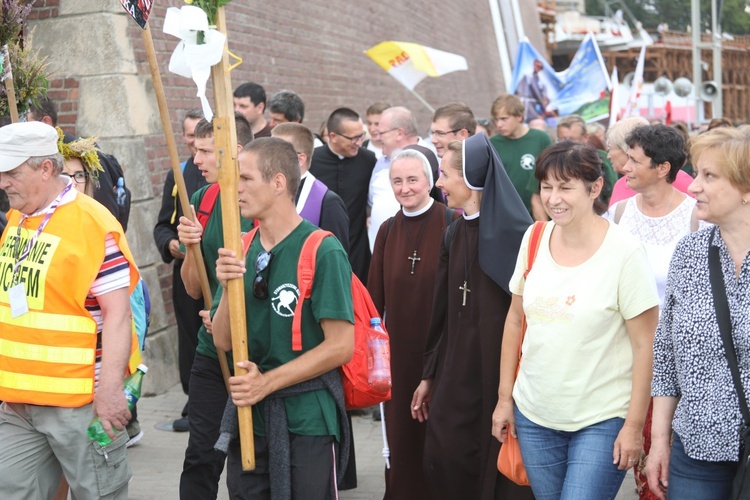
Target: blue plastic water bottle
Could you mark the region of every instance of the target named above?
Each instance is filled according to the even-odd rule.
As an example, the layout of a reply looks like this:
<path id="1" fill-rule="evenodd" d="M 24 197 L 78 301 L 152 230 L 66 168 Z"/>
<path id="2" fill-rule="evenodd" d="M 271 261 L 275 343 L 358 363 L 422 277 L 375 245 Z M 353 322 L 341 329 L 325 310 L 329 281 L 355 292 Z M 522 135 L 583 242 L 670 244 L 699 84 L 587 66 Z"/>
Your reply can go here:
<path id="1" fill-rule="evenodd" d="M 124 207 L 126 204 L 126 192 L 124 186 L 124 178 L 120 177 L 117 181 L 116 190 L 116 202 L 118 206 Z"/>

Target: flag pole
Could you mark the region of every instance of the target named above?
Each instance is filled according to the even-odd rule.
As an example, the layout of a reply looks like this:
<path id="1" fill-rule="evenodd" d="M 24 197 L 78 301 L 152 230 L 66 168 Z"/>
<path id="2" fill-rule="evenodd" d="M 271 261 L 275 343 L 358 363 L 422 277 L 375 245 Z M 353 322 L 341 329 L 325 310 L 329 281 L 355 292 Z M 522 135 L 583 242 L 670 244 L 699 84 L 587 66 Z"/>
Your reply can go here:
<path id="1" fill-rule="evenodd" d="M 183 214 L 194 222 L 193 214 L 189 204 L 189 200 L 184 179 L 180 165 L 179 158 L 164 90 L 158 66 L 158 62 L 149 25 L 147 24 L 142 31 L 142 35 L 146 51 L 163 128 L 165 136 L 178 197 Z M 187 251 L 192 253 L 197 270 L 205 306 L 209 311 L 212 304 L 212 296 L 200 244 L 187 245 Z M 218 357 L 227 393 L 229 393 L 228 379 L 230 373 L 226 353 L 217 347 Z"/>
<path id="2" fill-rule="evenodd" d="M 407 87 L 408 90 L 432 113 L 434 114 L 435 110 L 423 97 L 414 91 L 414 90 Z"/>
<path id="3" fill-rule="evenodd" d="M 238 152 L 233 102 L 233 95 L 227 46 L 225 45 L 221 61 L 210 69 L 215 103 L 214 130 L 214 139 L 218 171 L 218 181 L 220 186 L 224 247 L 233 251 L 239 256 L 243 256 L 238 194 Z M 235 374 L 244 375 L 248 371 L 236 365 L 236 362 L 249 360 L 245 306 L 244 279 L 233 279 L 228 281 L 226 289 L 229 311 L 229 318 Z M 241 450 L 241 461 L 243 470 L 253 470 L 255 466 L 252 408 L 249 406 L 237 407 Z M 226 19 L 224 7 L 218 7 L 216 15 L 215 23 L 217 31 L 226 35 Z"/>

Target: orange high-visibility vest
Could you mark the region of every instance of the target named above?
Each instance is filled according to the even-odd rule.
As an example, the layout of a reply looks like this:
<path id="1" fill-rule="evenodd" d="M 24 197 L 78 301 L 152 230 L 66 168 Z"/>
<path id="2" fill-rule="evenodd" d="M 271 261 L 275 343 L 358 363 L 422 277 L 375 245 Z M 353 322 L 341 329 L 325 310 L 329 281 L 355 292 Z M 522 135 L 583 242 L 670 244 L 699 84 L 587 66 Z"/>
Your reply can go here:
<path id="1" fill-rule="evenodd" d="M 29 312 L 12 319 L 8 290 L 12 285 L 15 261 L 43 220 L 44 214 L 24 220 L 19 233 L 20 213 L 14 210 L 9 211 L 8 224 L 0 242 L 0 401 L 64 407 L 80 407 L 93 401 L 97 324 L 85 307 L 85 299 L 102 265 L 105 252 L 105 236 L 111 232 L 130 266 L 130 294 L 140 277 L 120 225 L 104 206 L 86 196 L 78 194 L 75 200 L 58 207 L 20 267 L 19 276 L 24 283 Z"/>

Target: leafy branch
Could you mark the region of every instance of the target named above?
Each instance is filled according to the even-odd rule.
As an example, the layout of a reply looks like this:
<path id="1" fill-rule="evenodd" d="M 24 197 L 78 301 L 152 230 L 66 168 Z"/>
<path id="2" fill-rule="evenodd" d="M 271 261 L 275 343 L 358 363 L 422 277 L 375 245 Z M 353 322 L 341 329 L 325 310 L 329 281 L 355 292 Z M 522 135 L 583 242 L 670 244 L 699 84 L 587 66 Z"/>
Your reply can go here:
<path id="1" fill-rule="evenodd" d="M 185 0 L 185 3 L 196 6 L 202 9 L 206 14 L 208 18 L 209 24 L 214 25 L 216 24 L 216 16 L 219 8 L 224 6 L 232 0 Z"/>

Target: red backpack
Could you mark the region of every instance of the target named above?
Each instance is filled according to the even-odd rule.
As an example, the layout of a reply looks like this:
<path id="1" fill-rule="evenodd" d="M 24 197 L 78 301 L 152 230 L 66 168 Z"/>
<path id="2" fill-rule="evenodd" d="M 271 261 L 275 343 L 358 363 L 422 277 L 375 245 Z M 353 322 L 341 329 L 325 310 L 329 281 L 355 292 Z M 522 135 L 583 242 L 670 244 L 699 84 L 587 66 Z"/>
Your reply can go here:
<path id="1" fill-rule="evenodd" d="M 389 338 L 385 330 L 379 331 L 372 328 L 369 320 L 381 317 L 374 305 L 368 291 L 358 278 L 352 273 L 351 289 L 354 313 L 354 351 L 351 360 L 340 368 L 347 410 L 366 408 L 391 399 L 390 376 L 386 384 L 370 383 L 372 370 L 375 365 L 369 346 L 373 344 L 380 344 L 380 350 L 384 355 L 388 372 L 390 372 L 390 353 Z M 310 299 L 314 280 L 317 250 L 325 237 L 334 236 L 330 231 L 316 230 L 308 236 L 301 250 L 297 268 L 299 295 L 293 319 L 291 344 L 293 351 L 302 351 L 302 334 L 301 330 L 302 308 L 304 300 Z M 246 255 L 257 231 L 257 227 L 242 236 L 243 248 Z"/>
<path id="2" fill-rule="evenodd" d="M 210 218 L 218 197 L 220 190 L 219 183 L 209 185 L 204 193 L 196 213 L 196 219 L 204 230 Z"/>

